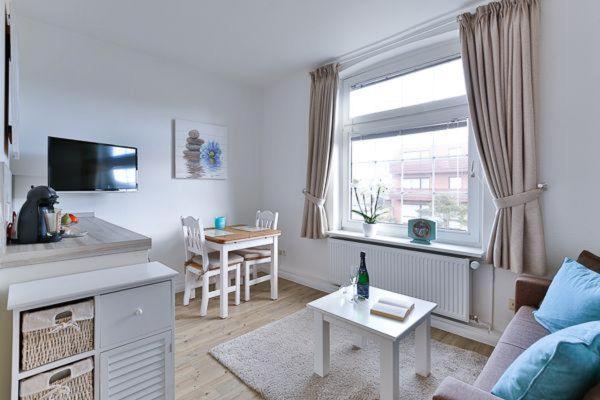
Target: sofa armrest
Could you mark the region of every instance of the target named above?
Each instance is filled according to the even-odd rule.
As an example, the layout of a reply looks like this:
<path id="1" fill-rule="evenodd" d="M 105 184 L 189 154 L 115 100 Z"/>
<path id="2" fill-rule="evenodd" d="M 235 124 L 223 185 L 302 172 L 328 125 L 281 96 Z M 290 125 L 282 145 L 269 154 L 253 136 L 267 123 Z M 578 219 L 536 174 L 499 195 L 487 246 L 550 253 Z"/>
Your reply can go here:
<path id="1" fill-rule="evenodd" d="M 502 400 L 488 392 L 487 392 L 473 386 L 451 377 L 447 377 L 443 381 L 439 387 L 438 387 L 433 396 L 433 400 Z"/>
<path id="2" fill-rule="evenodd" d="M 551 283 L 551 280 L 545 278 L 521 275 L 517 279 L 515 289 L 515 313 L 522 306 L 528 306 L 538 308 L 546 294 L 547 291 Z"/>

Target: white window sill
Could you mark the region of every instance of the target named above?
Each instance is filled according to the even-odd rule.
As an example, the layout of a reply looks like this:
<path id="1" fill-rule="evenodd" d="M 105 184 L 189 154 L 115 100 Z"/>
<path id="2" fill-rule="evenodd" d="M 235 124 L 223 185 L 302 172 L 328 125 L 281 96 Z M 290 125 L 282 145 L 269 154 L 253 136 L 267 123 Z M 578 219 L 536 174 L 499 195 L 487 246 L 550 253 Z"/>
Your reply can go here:
<path id="1" fill-rule="evenodd" d="M 338 238 L 385 245 L 436 253 L 448 254 L 472 258 L 473 259 L 482 259 L 486 252 L 480 248 L 434 242 L 429 245 L 424 244 L 412 243 L 410 239 L 379 235 L 372 237 L 365 237 L 363 233 L 345 230 L 332 230 L 328 232 L 330 238 Z"/>

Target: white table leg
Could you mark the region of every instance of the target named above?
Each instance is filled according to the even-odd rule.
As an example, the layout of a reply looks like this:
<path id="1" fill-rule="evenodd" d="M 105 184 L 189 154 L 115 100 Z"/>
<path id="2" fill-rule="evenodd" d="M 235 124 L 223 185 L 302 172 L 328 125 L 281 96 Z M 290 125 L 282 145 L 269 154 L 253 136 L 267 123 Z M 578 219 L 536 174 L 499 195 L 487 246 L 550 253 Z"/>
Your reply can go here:
<path id="1" fill-rule="evenodd" d="M 225 248 L 223 248 L 220 253 L 220 275 L 219 279 L 220 283 L 220 318 L 228 318 L 228 294 L 227 290 L 229 286 L 228 267 L 228 250 Z"/>
<path id="2" fill-rule="evenodd" d="M 329 322 L 325 321 L 322 313 L 314 310 L 314 372 L 319 376 L 324 377 L 329 373 L 330 363 L 330 326 Z"/>
<path id="3" fill-rule="evenodd" d="M 380 398 L 382 400 L 397 400 L 399 396 L 399 349 L 398 342 L 387 339 L 381 339 L 380 344 L 380 373 L 381 377 Z"/>
<path id="4" fill-rule="evenodd" d="M 431 367 L 431 342 L 430 315 L 427 315 L 420 325 L 415 328 L 415 370 L 418 375 L 425 377 L 429 376 Z"/>
<path id="5" fill-rule="evenodd" d="M 354 334 L 353 339 L 353 346 L 356 348 L 361 349 L 366 348 L 367 344 L 367 336 L 359 334 Z"/>
<path id="6" fill-rule="evenodd" d="M 275 301 L 278 297 L 278 236 L 273 237 L 273 242 L 271 246 L 271 299 Z"/>

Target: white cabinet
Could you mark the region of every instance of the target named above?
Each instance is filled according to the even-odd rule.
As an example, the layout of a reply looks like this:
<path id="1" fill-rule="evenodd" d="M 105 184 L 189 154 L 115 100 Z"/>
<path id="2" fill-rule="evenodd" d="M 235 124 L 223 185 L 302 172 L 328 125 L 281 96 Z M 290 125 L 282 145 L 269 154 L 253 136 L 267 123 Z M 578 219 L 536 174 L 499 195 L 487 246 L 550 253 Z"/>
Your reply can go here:
<path id="1" fill-rule="evenodd" d="M 172 321 L 172 312 L 170 299 L 171 293 L 171 285 L 169 281 L 156 284 L 143 286 L 99 296 L 98 303 L 101 347 L 105 348 L 121 344 L 131 339 L 170 328 Z"/>
<path id="2" fill-rule="evenodd" d="M 172 343 L 170 332 L 165 332 L 101 353 L 100 358 L 100 398 L 107 400 L 135 400 L 139 399 L 150 400 L 173 399 L 173 377 L 172 373 L 173 368 Z"/>
<path id="3" fill-rule="evenodd" d="M 90 357 L 94 358 L 94 383 L 96 400 L 174 400 L 174 287 L 173 280 L 177 272 L 157 262 L 112 268 L 10 285 L 9 291 L 8 309 L 13 311 L 13 350 L 11 400 L 18 400 L 19 382 L 50 370 Z M 19 356 L 21 316 L 22 312 L 93 297 L 95 306 L 95 338 L 93 351 L 75 355 L 26 371 L 19 370 Z"/>

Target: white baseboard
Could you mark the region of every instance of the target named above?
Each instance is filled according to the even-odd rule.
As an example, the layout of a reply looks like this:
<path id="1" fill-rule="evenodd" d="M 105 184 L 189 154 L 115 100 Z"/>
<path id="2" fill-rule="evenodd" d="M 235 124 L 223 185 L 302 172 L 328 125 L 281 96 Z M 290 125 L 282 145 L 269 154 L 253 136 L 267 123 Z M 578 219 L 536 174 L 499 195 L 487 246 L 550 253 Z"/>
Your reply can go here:
<path id="1" fill-rule="evenodd" d="M 328 293 L 331 293 L 339 288 L 335 285 L 334 285 L 327 281 L 315 278 L 303 276 L 280 268 L 279 272 L 279 276 L 284 279 L 318 290 Z"/>

